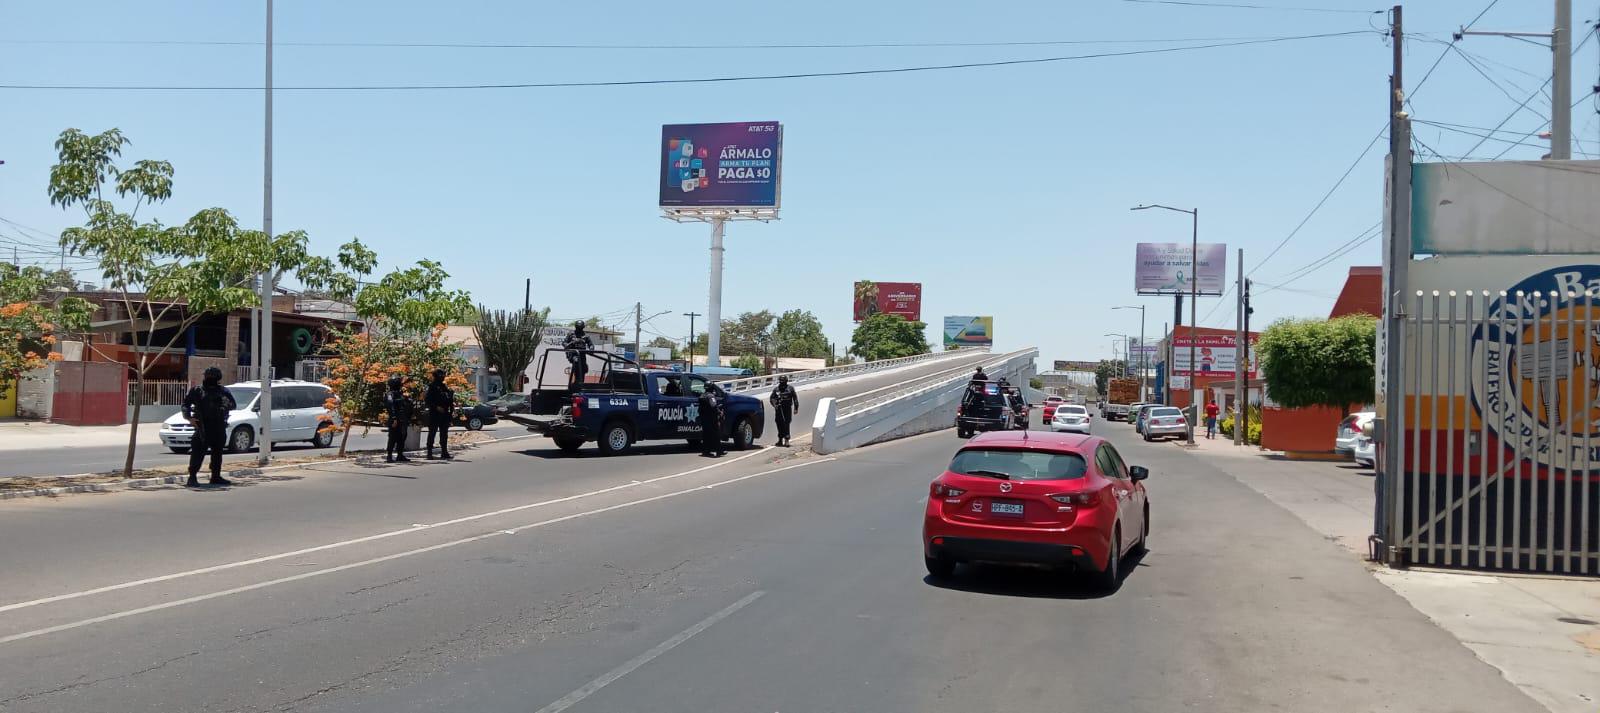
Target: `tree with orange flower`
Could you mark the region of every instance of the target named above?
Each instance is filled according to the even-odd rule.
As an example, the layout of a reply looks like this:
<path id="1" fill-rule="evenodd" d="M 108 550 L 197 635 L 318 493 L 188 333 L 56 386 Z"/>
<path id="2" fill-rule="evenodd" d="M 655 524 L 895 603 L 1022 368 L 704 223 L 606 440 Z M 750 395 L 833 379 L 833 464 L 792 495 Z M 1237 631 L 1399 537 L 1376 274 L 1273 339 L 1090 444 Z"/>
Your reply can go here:
<path id="1" fill-rule="evenodd" d="M 433 369 L 443 369 L 446 373 L 445 383 L 464 401 L 473 400 L 473 391 L 466 374 L 466 365 L 460 354 L 461 343 L 447 340 L 443 336 L 444 324 L 436 325 L 422 339 L 396 330 L 388 320 L 376 319 L 366 331 L 336 330 L 327 348 L 338 355 L 327 360 L 328 374 L 323 381 L 334 393 L 325 406 L 339 417 L 333 428 L 344 431 L 339 452 L 341 456 L 345 455 L 350 429 L 357 427 L 367 428 L 387 422 L 383 397 L 389 377 L 398 376 L 403 379 L 403 390 L 414 400 L 421 400 Z"/>
<path id="2" fill-rule="evenodd" d="M 60 359 L 61 355 L 55 348 L 62 334 L 87 329 L 91 305 L 78 298 L 59 298 L 72 284 L 71 273 L 52 272 L 36 266 L 23 267 L 0 262 L 0 397 L 4 397 L 25 373 L 44 366 L 50 361 Z"/>

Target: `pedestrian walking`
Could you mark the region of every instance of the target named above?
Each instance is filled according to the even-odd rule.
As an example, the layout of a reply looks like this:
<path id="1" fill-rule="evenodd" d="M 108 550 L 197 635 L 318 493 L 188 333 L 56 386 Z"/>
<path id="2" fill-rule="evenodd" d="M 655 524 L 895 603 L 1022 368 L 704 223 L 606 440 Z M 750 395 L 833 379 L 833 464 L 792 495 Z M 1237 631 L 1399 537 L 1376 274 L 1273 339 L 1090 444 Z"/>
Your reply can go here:
<path id="1" fill-rule="evenodd" d="M 706 390 L 698 396 L 699 421 L 701 428 L 701 456 L 720 457 L 727 452 L 722 438 L 724 401 L 720 388 L 713 384 L 708 384 Z"/>
<path id="2" fill-rule="evenodd" d="M 388 379 L 388 390 L 384 397 L 384 406 L 387 416 L 385 425 L 388 432 L 386 448 L 386 462 L 409 462 L 409 458 L 405 455 L 405 444 L 413 418 L 414 405 L 410 398 L 403 391 L 404 379 L 399 375 L 394 375 Z"/>
<path id="3" fill-rule="evenodd" d="M 427 388 L 424 401 L 428 416 L 428 431 L 425 458 L 434 459 L 434 443 L 437 435 L 440 457 L 446 460 L 453 458 L 448 449 L 448 429 L 453 416 L 455 405 L 455 395 L 448 385 L 444 383 L 445 373 L 444 369 L 435 369 L 432 373 L 432 380 Z"/>
<path id="4" fill-rule="evenodd" d="M 182 412 L 195 431 L 190 443 L 190 457 L 186 487 L 199 487 L 197 475 L 206 456 L 210 454 L 210 486 L 224 486 L 232 483 L 221 475 L 222 457 L 227 441 L 228 415 L 238 406 L 230 391 L 221 385 L 222 371 L 216 367 L 209 367 L 204 371 L 202 384 L 191 389 L 182 402 Z"/>
<path id="5" fill-rule="evenodd" d="M 1206 438 L 1212 440 L 1215 436 L 1220 408 L 1214 400 L 1210 400 L 1205 407 L 1206 429 Z"/>
<path id="6" fill-rule="evenodd" d="M 778 437 L 777 446 L 789 446 L 792 419 L 799 407 L 797 391 L 789 384 L 787 376 L 780 376 L 777 386 L 772 393 L 769 400 L 774 410 L 774 417 Z"/>

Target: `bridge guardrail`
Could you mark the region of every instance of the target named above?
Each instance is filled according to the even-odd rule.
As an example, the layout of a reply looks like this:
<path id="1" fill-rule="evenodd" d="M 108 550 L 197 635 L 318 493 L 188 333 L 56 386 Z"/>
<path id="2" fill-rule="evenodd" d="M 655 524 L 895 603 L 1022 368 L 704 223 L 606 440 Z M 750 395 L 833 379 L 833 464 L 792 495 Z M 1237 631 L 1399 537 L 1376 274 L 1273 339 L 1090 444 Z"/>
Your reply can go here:
<path id="1" fill-rule="evenodd" d="M 763 390 L 775 387 L 779 376 L 787 376 L 791 385 L 820 382 L 858 374 L 875 372 L 923 362 L 968 355 L 988 351 L 983 347 L 966 347 L 953 350 L 929 353 L 905 357 L 829 367 L 821 369 L 800 371 L 743 378 L 716 382 L 726 391 L 733 393 Z"/>

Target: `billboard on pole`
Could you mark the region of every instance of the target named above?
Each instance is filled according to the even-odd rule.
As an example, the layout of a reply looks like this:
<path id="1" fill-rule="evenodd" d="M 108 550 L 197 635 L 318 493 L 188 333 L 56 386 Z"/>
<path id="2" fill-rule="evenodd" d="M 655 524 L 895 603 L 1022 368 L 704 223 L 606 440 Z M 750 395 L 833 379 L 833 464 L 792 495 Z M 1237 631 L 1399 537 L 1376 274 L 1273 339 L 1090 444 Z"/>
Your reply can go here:
<path id="1" fill-rule="evenodd" d="M 893 314 L 901 316 L 911 321 L 919 321 L 921 317 L 921 295 L 922 287 L 920 283 L 893 282 L 877 282 L 864 280 L 854 283 L 854 320 L 859 322 L 875 314 Z"/>
<path id="2" fill-rule="evenodd" d="M 993 346 L 993 316 L 945 316 L 943 328 L 943 344 L 947 348 L 974 346 Z"/>
<path id="3" fill-rule="evenodd" d="M 1189 349 L 1191 342 L 1189 335 L 1180 332 L 1175 338 L 1173 346 L 1173 373 L 1180 376 L 1234 376 L 1238 355 L 1236 335 L 1196 335 L 1194 342 L 1195 350 L 1195 360 L 1199 362 L 1198 370 L 1191 365 L 1189 358 Z M 1251 348 L 1245 374 L 1247 379 L 1255 379 L 1257 370 L 1256 356 L 1253 346 L 1255 339 L 1251 334 Z"/>
<path id="4" fill-rule="evenodd" d="M 1194 269 L 1190 243 L 1137 243 L 1136 248 L 1136 292 L 1141 295 L 1190 294 L 1191 282 L 1198 275 L 1196 289 L 1200 296 L 1221 296 L 1226 284 L 1226 244 L 1199 243 L 1199 267 Z"/>
<path id="5" fill-rule="evenodd" d="M 777 208 L 780 202 L 782 131 L 779 122 L 737 122 L 733 123 L 664 125 L 659 149 L 661 158 L 659 205 L 664 208 L 717 207 L 722 208 Z"/>

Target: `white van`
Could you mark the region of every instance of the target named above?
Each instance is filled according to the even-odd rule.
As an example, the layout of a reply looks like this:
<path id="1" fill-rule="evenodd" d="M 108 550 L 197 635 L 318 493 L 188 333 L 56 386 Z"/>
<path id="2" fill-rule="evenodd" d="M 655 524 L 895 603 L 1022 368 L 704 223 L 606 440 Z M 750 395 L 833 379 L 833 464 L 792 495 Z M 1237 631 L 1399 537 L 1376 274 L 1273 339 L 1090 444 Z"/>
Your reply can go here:
<path id="1" fill-rule="evenodd" d="M 333 443 L 334 431 L 326 425 L 329 419 L 337 419 L 337 415 L 325 408 L 325 402 L 333 394 L 328 387 L 319 383 L 286 379 L 272 381 L 273 406 L 271 435 L 273 443 L 304 441 L 318 448 L 327 448 Z M 258 400 L 260 385 L 256 380 L 226 385 L 239 407 L 229 414 L 228 421 L 227 451 L 232 452 L 248 451 L 255 447 L 260 433 Z M 159 432 L 163 444 L 175 453 L 188 453 L 195 428 L 178 412 L 164 421 Z"/>

